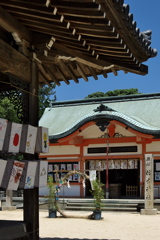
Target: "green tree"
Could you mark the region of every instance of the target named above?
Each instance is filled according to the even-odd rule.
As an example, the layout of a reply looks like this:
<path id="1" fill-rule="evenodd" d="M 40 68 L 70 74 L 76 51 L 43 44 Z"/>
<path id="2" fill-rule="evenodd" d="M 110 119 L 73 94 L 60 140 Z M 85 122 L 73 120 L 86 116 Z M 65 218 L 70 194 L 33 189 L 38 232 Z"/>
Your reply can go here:
<path id="1" fill-rule="evenodd" d="M 20 119 L 17 116 L 17 111 L 15 109 L 15 105 L 7 98 L 9 97 L 5 97 L 2 99 L 0 99 L 0 118 L 7 119 L 9 121 L 13 122 L 20 123 Z M 9 159 L 22 160 L 23 158 L 23 154 L 18 153 L 13 155 L 12 153 L 4 153 L 0 152 L 0 158 L 3 159 Z"/>
<path id="2" fill-rule="evenodd" d="M 46 108 L 50 106 L 53 101 L 56 101 L 56 97 L 55 93 L 57 93 L 53 90 L 55 89 L 55 84 L 53 83 L 51 83 L 51 86 L 45 85 L 44 85 L 40 88 L 39 89 L 39 119 L 40 119 L 45 109 Z"/>
<path id="3" fill-rule="evenodd" d="M 107 97 L 116 96 L 127 95 L 140 94 L 142 94 L 137 91 L 139 90 L 135 88 L 131 88 L 129 89 L 116 89 L 113 91 L 109 91 L 105 93 L 101 92 L 97 92 L 90 94 L 86 97 L 85 98 L 85 99 L 92 98 L 96 98 Z"/>
<path id="4" fill-rule="evenodd" d="M 44 84 L 39 90 L 39 118 L 41 117 L 46 107 L 49 107 L 51 104 L 51 102 L 56 101 L 56 97 L 54 89 L 55 88 L 55 84 L 53 83 L 49 86 Z M 9 120 L 9 121 L 19 123 L 20 121 L 17 115 L 17 111 L 15 108 L 15 106 L 13 102 L 12 104 L 12 100 L 7 97 L 3 97 L 5 98 L 0 99 L 0 118 L 3 118 Z"/>
<path id="5" fill-rule="evenodd" d="M 20 121 L 17 116 L 17 113 L 14 107 L 14 104 L 6 97 L 2 99 L 0 99 L 0 118 L 3 118 L 9 120 L 9 121 L 19 123 Z"/>

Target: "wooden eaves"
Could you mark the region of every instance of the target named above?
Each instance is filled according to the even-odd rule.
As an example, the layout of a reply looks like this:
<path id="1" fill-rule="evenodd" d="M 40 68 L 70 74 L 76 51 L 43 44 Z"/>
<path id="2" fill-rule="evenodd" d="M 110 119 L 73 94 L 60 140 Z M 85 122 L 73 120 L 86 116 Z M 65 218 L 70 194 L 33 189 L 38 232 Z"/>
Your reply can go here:
<path id="1" fill-rule="evenodd" d="M 5 74 L 9 72 L 26 82 L 30 82 L 30 53 L 34 53 L 34 57 L 37 61 L 39 69 L 39 84 L 44 83 L 49 85 L 53 82 L 60 86 L 62 80 L 68 85 L 71 79 L 77 83 L 81 77 L 88 82 L 88 77 L 92 76 L 96 81 L 99 75 L 103 75 L 106 79 L 108 73 L 112 73 L 117 77 L 119 69 L 125 73 L 130 72 L 137 74 L 144 75 L 148 73 L 148 67 L 142 63 L 148 60 L 148 58 L 156 56 L 156 50 L 150 47 L 151 41 L 151 30 L 141 33 L 127 4 L 122 0 L 53 0 L 27 0 L 0 0 L 0 26 L 1 30 L 0 39 L 0 71 Z"/>

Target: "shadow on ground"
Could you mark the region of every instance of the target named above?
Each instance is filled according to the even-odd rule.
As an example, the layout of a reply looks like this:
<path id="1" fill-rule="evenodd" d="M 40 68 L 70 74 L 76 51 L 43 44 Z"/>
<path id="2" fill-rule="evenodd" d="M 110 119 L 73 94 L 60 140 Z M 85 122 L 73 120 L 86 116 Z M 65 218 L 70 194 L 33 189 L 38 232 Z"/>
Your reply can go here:
<path id="1" fill-rule="evenodd" d="M 40 240 L 121 240 L 119 239 L 94 239 L 82 238 L 84 239 L 76 238 L 58 238 L 55 237 L 51 238 L 40 238 Z"/>

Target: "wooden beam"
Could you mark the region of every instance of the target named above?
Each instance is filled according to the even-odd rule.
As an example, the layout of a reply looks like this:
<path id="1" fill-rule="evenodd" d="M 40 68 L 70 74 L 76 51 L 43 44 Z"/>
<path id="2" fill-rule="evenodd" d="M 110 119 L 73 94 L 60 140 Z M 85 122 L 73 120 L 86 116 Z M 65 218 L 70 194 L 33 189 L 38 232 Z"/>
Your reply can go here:
<path id="1" fill-rule="evenodd" d="M 43 73 L 39 71 L 39 78 L 43 83 L 44 84 L 49 85 L 47 86 L 51 86 L 49 82 L 43 74 Z"/>
<path id="2" fill-rule="evenodd" d="M 108 39 L 112 39 L 110 38 L 115 39 L 119 38 L 118 37 L 118 34 L 112 30 L 106 31 L 108 30 L 104 31 L 97 31 L 97 32 L 93 30 L 87 29 L 86 30 L 82 29 L 84 30 L 78 29 L 76 31 L 77 34 L 84 36 L 82 37 L 86 36 L 99 38 Z"/>
<path id="3" fill-rule="evenodd" d="M 102 74 L 104 77 L 105 78 L 109 77 L 108 76 L 106 72 L 104 71 L 103 70 Z"/>
<path id="4" fill-rule="evenodd" d="M 110 69 L 112 70 L 112 71 L 115 76 L 119 75 L 118 74 L 114 67 Z"/>
<path id="5" fill-rule="evenodd" d="M 36 64 L 38 65 L 38 67 L 42 74 L 41 77 L 43 76 L 43 80 L 45 80 L 45 83 L 49 86 L 51 87 L 52 86 L 50 82 L 52 81 L 52 79 L 50 75 L 48 74 L 44 68 L 41 63 Z"/>
<path id="6" fill-rule="evenodd" d="M 90 57 L 81 53 L 80 52 L 69 48 L 64 46 L 63 45 L 56 42 L 54 43 L 54 47 L 66 53 L 72 55 L 70 56 L 75 56 L 77 61 L 81 62 L 92 67 L 97 68 L 101 70 L 102 70 L 104 66 L 107 66 L 111 64 L 103 61 L 103 65 L 101 65 L 100 66 L 99 61 L 98 61 L 93 57 L 92 56 Z"/>
<path id="7" fill-rule="evenodd" d="M 100 11 L 83 11 L 68 9 L 64 9 L 60 8 L 62 9 L 58 9 L 58 14 L 66 16 L 74 16 L 72 17 L 77 16 L 83 18 L 101 19 L 104 19 L 106 15 L 106 14 Z"/>
<path id="8" fill-rule="evenodd" d="M 26 82 L 30 82 L 30 60 L 22 54 L 0 39 L 0 69 L 3 73 L 8 72 L 9 72 Z"/>
<path id="9" fill-rule="evenodd" d="M 52 79 L 55 83 L 56 85 L 60 86 L 61 85 L 57 78 L 55 76 L 53 72 L 52 72 L 50 68 L 47 69 L 49 75 L 50 75 Z M 57 71 L 56 67 L 54 65 L 54 67 L 56 70 Z M 53 70 L 53 67 L 52 68 Z"/>
<path id="10" fill-rule="evenodd" d="M 78 72 L 79 72 L 83 79 L 87 82 L 88 82 L 88 79 L 85 74 L 82 68 L 81 69 L 81 64 L 80 63 L 76 63 Z"/>
<path id="11" fill-rule="evenodd" d="M 31 42 L 32 41 L 32 37 L 30 32 L 21 24 L 7 12 L 1 7 L 0 8 L 0 26 L 4 29 L 11 33 L 16 32 L 21 40 L 24 39 L 28 42 Z"/>
<path id="12" fill-rule="evenodd" d="M 71 10 L 75 11 L 75 10 L 79 12 L 88 11 L 92 11 L 90 12 L 96 11 L 100 11 L 100 5 L 95 5 L 93 2 L 93 0 L 91 1 L 85 1 L 84 0 L 85 4 L 82 4 L 82 0 L 81 2 L 78 2 L 77 0 L 73 2 L 70 5 L 70 1 L 51 1 L 51 6 L 54 7 L 58 8 L 59 9 L 63 9 L 68 10 L 66 9 L 73 11 Z"/>
<path id="13" fill-rule="evenodd" d="M 98 78 L 94 69 L 95 68 L 93 68 L 89 66 L 88 65 L 89 71 L 90 69 L 91 75 L 95 78 L 93 79 L 98 80 Z"/>
<path id="14" fill-rule="evenodd" d="M 64 81 L 68 86 L 70 83 L 61 70 L 57 65 L 56 68 L 58 72 L 62 78 L 63 81 L 64 79 Z"/>
<path id="15" fill-rule="evenodd" d="M 69 71 L 69 73 L 73 79 L 76 83 L 79 83 L 78 79 L 76 77 L 72 71 L 69 67 L 70 66 L 67 66 L 61 59 L 60 61 L 60 65 L 64 70 L 65 68 L 68 73 Z"/>
<path id="16" fill-rule="evenodd" d="M 146 75 L 148 72 L 148 67 L 145 65 L 141 64 L 141 66 L 134 65 L 126 66 L 126 64 L 122 62 L 113 61 L 112 62 L 105 61 L 105 59 L 100 56 L 99 59 L 97 59 L 90 55 L 84 54 L 78 51 L 68 48 L 57 42 L 55 42 L 54 45 L 54 47 L 64 52 L 65 53 L 70 54 L 70 56 L 75 56 L 77 61 L 97 69 L 102 70 L 108 70 L 108 72 L 112 72 L 111 67 L 110 68 L 111 64 L 113 67 L 113 62 L 114 62 L 114 66 L 115 66 L 117 70 L 125 70 L 125 71 L 134 73 L 142 75 Z"/>

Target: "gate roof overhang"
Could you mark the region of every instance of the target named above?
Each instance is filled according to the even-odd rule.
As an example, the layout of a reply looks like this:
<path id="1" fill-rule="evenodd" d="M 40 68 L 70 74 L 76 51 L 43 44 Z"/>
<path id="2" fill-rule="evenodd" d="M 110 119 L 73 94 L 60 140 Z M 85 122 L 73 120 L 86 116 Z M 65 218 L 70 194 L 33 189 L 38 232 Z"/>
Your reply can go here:
<path id="1" fill-rule="evenodd" d="M 32 53 L 39 67 L 39 84 L 49 84 L 53 82 L 59 86 L 62 80 L 68 85 L 72 79 L 78 84 L 79 78 L 83 78 L 86 82 L 90 76 L 97 80 L 99 75 L 106 77 L 108 73 L 112 73 L 116 76 L 118 71 L 120 70 L 137 74 L 144 75 L 148 73 L 148 67 L 142 63 L 157 55 L 157 50 L 151 47 L 151 31 L 141 32 L 137 25 L 130 10 L 129 5 L 125 4 L 123 0 L 60 0 L 56 1 L 48 0 L 0 0 L 0 27 L 1 31 L 0 36 L 0 70 L 2 74 L 9 72 L 26 82 L 30 82 L 30 53 Z"/>

